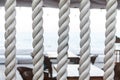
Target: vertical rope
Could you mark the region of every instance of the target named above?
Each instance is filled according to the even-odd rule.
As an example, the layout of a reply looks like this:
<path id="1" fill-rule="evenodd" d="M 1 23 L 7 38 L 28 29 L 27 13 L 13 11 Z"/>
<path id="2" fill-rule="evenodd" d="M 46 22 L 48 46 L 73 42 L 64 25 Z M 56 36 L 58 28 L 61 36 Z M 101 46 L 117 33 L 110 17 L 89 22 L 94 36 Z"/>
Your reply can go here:
<path id="1" fill-rule="evenodd" d="M 33 39 L 33 48 L 34 48 L 33 52 L 32 56 L 33 54 L 33 64 L 34 66 L 33 71 L 34 77 L 33 75 L 33 80 L 43 80 L 44 76 L 43 72 L 44 70 L 43 66 L 44 58 L 43 52 L 44 50 L 43 41 L 44 43 L 43 34 L 43 17 L 42 19 L 43 13 L 42 7 L 43 5 L 43 1 L 41 0 L 33 0 L 32 5 L 33 14 L 32 12 L 33 25 L 32 23 L 33 31 L 33 35 L 32 33 Z"/>
<path id="2" fill-rule="evenodd" d="M 5 72 L 6 80 L 16 80 L 16 45 L 15 47 L 16 43 L 16 36 L 15 38 L 16 32 L 15 26 L 16 24 L 16 19 L 15 21 L 16 11 L 15 9 L 16 5 L 16 0 L 6 0 L 5 7 L 5 56 L 6 60 L 5 61 L 5 68 L 6 66 Z"/>
<path id="3" fill-rule="evenodd" d="M 105 73 L 104 76 L 104 80 L 114 80 L 114 47 L 115 39 L 115 35 L 116 29 L 115 31 L 116 17 L 116 12 L 117 4 L 117 0 L 105 0 L 107 1 L 106 10 L 107 10 L 106 17 L 106 27 L 105 38 L 106 36 L 105 43 L 105 52 L 104 50 L 105 56 L 104 61 L 105 65 L 104 63 L 104 69 Z"/>
<path id="4" fill-rule="evenodd" d="M 69 28 L 69 24 L 70 20 L 69 17 L 70 11 L 69 7 L 70 3 L 70 0 L 60 0 L 59 5 L 60 12 L 59 13 L 59 29 L 58 33 L 59 37 L 58 42 L 58 59 L 57 57 L 58 61 L 57 69 L 58 73 L 57 76 L 57 80 L 66 80 L 67 78 L 67 69 L 66 71 L 67 66 L 68 52 L 67 53 L 68 49 L 69 45 L 68 47 L 69 34 L 68 36 Z"/>
<path id="5" fill-rule="evenodd" d="M 80 49 L 81 47 L 80 56 L 80 60 L 79 71 L 80 77 L 79 75 L 79 80 L 89 80 L 90 78 L 90 73 L 89 75 L 90 69 L 90 55 L 89 57 L 90 53 L 90 22 L 89 18 L 90 14 L 90 1 L 88 0 L 81 0 L 80 7 L 80 13 L 81 11 L 80 18 L 80 22 L 81 20 L 80 27 L 81 30 L 80 35 L 81 40 L 80 43 Z"/>

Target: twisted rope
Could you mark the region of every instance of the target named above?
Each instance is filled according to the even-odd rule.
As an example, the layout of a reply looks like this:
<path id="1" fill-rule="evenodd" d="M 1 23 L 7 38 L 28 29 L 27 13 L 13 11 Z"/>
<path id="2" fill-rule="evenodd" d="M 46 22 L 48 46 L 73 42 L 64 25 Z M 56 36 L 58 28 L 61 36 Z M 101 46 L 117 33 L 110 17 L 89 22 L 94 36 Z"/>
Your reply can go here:
<path id="1" fill-rule="evenodd" d="M 43 17 L 42 19 L 43 13 L 42 7 L 43 5 L 43 1 L 41 0 L 33 0 L 32 5 L 33 14 L 32 12 L 33 25 L 32 23 L 33 31 L 33 35 L 32 33 L 33 39 L 33 48 L 34 48 L 33 52 L 32 56 L 33 54 L 33 64 L 34 66 L 33 71 L 34 77 L 33 75 L 33 80 L 43 80 L 44 76 L 43 72 L 44 70 L 43 66 L 44 58 L 43 52 L 44 50 L 43 41 L 44 43 L 43 34 Z"/>
<path id="2" fill-rule="evenodd" d="M 90 20 L 89 19 L 90 13 L 89 9 L 90 11 L 90 1 L 88 0 L 82 0 L 80 4 L 80 13 L 81 11 L 80 18 L 80 22 L 81 20 L 80 27 L 81 30 L 80 35 L 81 40 L 80 43 L 80 47 L 81 49 L 80 54 L 80 58 L 79 71 L 80 77 L 79 75 L 79 80 L 89 80 L 90 78 L 90 73 L 89 75 L 90 67 L 90 55 L 89 57 L 90 53 L 90 26 L 89 28 L 90 24 Z"/>
<path id="3" fill-rule="evenodd" d="M 59 13 L 59 29 L 58 33 L 59 37 L 58 42 L 58 58 L 57 56 L 58 62 L 57 69 L 58 73 L 57 76 L 57 80 L 66 80 L 67 78 L 67 69 L 66 71 L 67 65 L 68 53 L 67 53 L 69 45 L 68 47 L 69 34 L 68 36 L 69 28 L 69 24 L 70 20 L 69 17 L 70 11 L 69 7 L 70 3 L 70 0 L 60 0 L 59 5 L 60 12 Z"/>
<path id="4" fill-rule="evenodd" d="M 106 36 L 105 43 L 105 49 L 104 54 L 105 52 L 104 64 L 105 62 L 104 67 L 104 72 L 105 70 L 104 76 L 104 80 L 114 80 L 114 50 L 115 36 L 116 28 L 115 30 L 116 18 L 116 12 L 117 4 L 117 0 L 107 0 L 106 11 L 107 9 L 106 20 L 106 27 L 105 38 Z"/>
<path id="5" fill-rule="evenodd" d="M 16 0 L 7 0 L 5 4 L 5 59 L 6 57 L 5 64 L 5 68 L 6 66 L 5 72 L 6 80 L 16 80 L 16 48 L 15 43 L 16 45 L 16 39 L 15 34 L 16 36 L 16 31 L 15 27 L 16 23 L 15 17 L 16 15 L 15 6 L 16 8 Z"/>

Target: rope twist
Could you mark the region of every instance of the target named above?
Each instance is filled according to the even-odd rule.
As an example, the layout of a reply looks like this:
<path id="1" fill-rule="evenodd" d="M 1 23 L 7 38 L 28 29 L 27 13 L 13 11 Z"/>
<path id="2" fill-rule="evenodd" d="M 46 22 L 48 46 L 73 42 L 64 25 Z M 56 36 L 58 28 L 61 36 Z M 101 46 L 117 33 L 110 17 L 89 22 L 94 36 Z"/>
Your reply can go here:
<path id="1" fill-rule="evenodd" d="M 6 80 L 16 80 L 16 45 L 15 47 L 16 43 L 16 36 L 15 38 L 16 32 L 15 26 L 16 24 L 16 19 L 15 21 L 16 11 L 15 9 L 16 5 L 16 0 L 7 0 L 5 4 L 5 59 L 6 57 L 5 64 L 5 68 L 6 66 L 5 72 Z"/>
<path id="2" fill-rule="evenodd" d="M 117 4 L 117 0 L 105 0 L 107 1 L 106 10 L 107 10 L 106 17 L 106 30 L 105 35 L 106 39 L 105 40 L 105 47 L 104 54 L 105 52 L 104 64 L 105 62 L 104 67 L 104 72 L 105 70 L 104 76 L 104 80 L 114 80 L 114 50 L 115 36 L 116 28 L 115 30 L 116 18 L 116 12 Z"/>
<path id="3" fill-rule="evenodd" d="M 90 22 L 89 18 L 90 14 L 90 1 L 88 0 L 81 0 L 80 4 L 80 8 L 79 8 L 81 13 L 80 14 L 80 22 L 81 20 L 80 27 L 81 30 L 80 35 L 81 40 L 80 43 L 80 49 L 81 47 L 80 54 L 80 58 L 79 71 L 80 77 L 79 75 L 79 80 L 89 80 L 90 78 L 90 73 L 89 75 L 90 67 L 90 55 L 89 57 L 90 53 Z"/>
<path id="4" fill-rule="evenodd" d="M 43 1 L 41 0 L 33 0 L 32 5 L 32 11 L 33 11 L 32 15 L 33 25 L 32 23 L 33 32 L 32 37 L 33 35 L 33 47 L 34 49 L 32 54 L 33 60 L 33 64 L 34 66 L 33 71 L 34 77 L 33 75 L 33 80 L 43 80 L 44 76 L 44 72 L 43 74 L 44 70 L 44 65 L 43 67 L 44 61 L 44 57 L 43 53 L 44 49 L 43 42 L 44 42 L 43 35 L 43 31 L 44 33 L 43 28 L 43 17 L 42 19 L 43 13 L 42 7 L 43 5 Z"/>
<path id="5" fill-rule="evenodd" d="M 67 72 L 66 67 L 67 69 L 67 65 L 68 59 L 67 61 L 68 57 L 68 51 L 67 53 L 68 49 L 68 45 L 69 35 L 68 36 L 69 28 L 69 24 L 70 20 L 69 17 L 70 11 L 69 7 L 70 3 L 70 0 L 60 0 L 59 5 L 60 12 L 59 13 L 59 29 L 58 33 L 59 37 L 58 42 L 58 55 L 57 59 L 58 59 L 57 69 L 58 73 L 57 76 L 57 80 L 67 80 Z"/>

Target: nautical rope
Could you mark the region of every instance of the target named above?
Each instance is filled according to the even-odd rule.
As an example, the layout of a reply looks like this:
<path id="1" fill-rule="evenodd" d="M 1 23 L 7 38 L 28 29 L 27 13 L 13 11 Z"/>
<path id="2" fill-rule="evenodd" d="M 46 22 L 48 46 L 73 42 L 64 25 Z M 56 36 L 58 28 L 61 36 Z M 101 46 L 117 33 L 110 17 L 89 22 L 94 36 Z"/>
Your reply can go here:
<path id="1" fill-rule="evenodd" d="M 90 22 L 89 18 L 90 14 L 90 1 L 88 0 L 81 0 L 80 5 L 80 9 L 79 7 L 80 11 L 80 22 L 81 20 L 80 27 L 80 31 L 81 29 L 80 36 L 81 39 L 80 44 L 80 49 L 81 47 L 80 54 L 80 58 L 79 71 L 80 77 L 79 75 L 79 80 L 89 80 L 90 78 L 90 73 L 89 75 L 90 69 L 90 55 L 89 57 L 90 53 Z"/>
<path id="2" fill-rule="evenodd" d="M 70 11 L 69 7 L 70 3 L 70 0 L 60 0 L 59 5 L 60 12 L 59 13 L 59 29 L 58 33 L 59 37 L 58 42 L 58 58 L 57 56 L 58 62 L 57 69 L 58 73 L 57 76 L 57 80 L 67 80 L 67 71 L 66 67 L 67 69 L 67 65 L 68 59 L 67 61 L 68 57 L 68 51 L 67 53 L 68 49 L 69 45 L 68 47 L 69 34 L 68 36 L 69 28 L 69 24 L 70 20 L 69 17 Z"/>
<path id="3" fill-rule="evenodd" d="M 44 42 L 43 35 L 43 31 L 44 33 L 43 28 L 43 17 L 42 19 L 43 13 L 42 7 L 43 5 L 43 1 L 41 0 L 33 0 L 32 5 L 32 11 L 33 11 L 32 15 L 33 25 L 32 23 L 33 31 L 33 35 L 32 33 L 33 39 L 33 48 L 34 48 L 33 52 L 32 56 L 33 54 L 33 64 L 34 66 L 33 71 L 34 77 L 33 75 L 33 80 L 43 80 L 44 76 L 44 72 L 43 74 L 44 70 L 44 65 L 43 67 L 44 61 L 44 57 L 43 53 L 44 49 L 43 42 Z"/>
<path id="4" fill-rule="evenodd" d="M 6 78 L 4 79 L 9 80 L 16 80 L 16 36 L 15 38 L 16 32 L 15 26 L 16 24 L 16 19 L 15 21 L 16 11 L 15 9 L 16 5 L 16 0 L 6 0 L 5 7 L 5 56 L 6 60 L 5 61 L 5 65 L 6 69 L 5 70 L 5 74 Z"/>
<path id="5" fill-rule="evenodd" d="M 106 36 L 105 43 L 105 48 L 104 55 L 105 53 L 104 64 L 105 62 L 104 67 L 104 72 L 105 70 L 104 76 L 104 80 L 114 80 L 114 50 L 115 36 L 116 28 L 115 30 L 116 20 L 116 12 L 117 4 L 117 0 L 105 0 L 107 1 L 106 10 L 107 10 L 106 17 L 106 27 L 105 38 Z"/>

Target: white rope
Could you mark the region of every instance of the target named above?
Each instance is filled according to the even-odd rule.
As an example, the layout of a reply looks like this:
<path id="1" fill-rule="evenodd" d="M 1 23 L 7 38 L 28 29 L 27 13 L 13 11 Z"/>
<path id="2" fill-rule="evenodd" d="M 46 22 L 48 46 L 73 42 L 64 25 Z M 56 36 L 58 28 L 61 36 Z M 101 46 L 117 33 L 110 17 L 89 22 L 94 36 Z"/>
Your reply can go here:
<path id="1" fill-rule="evenodd" d="M 89 18 L 90 14 L 90 1 L 88 0 L 81 0 L 80 5 L 80 13 L 81 11 L 80 16 L 80 22 L 81 20 L 80 27 L 81 30 L 80 35 L 81 40 L 80 43 L 80 49 L 81 47 L 80 54 L 80 60 L 79 71 L 80 77 L 79 75 L 79 80 L 89 80 L 90 78 L 90 73 L 89 75 L 90 69 L 90 55 L 89 57 L 90 51 L 90 22 Z"/>
<path id="2" fill-rule="evenodd" d="M 68 54 L 67 53 L 69 45 L 68 47 L 69 34 L 68 36 L 69 28 L 69 24 L 70 20 L 69 17 L 70 11 L 69 7 L 70 3 L 70 0 L 60 0 L 59 5 L 60 12 L 59 13 L 59 29 L 58 33 L 59 37 L 58 42 L 58 58 L 57 56 L 58 60 L 57 71 L 58 71 L 57 78 L 57 80 L 66 80 L 67 78 L 67 70 L 66 67 L 67 69 L 67 64 Z"/>
<path id="3" fill-rule="evenodd" d="M 104 69 L 105 73 L 104 76 L 104 80 L 114 80 L 114 47 L 115 39 L 115 35 L 116 29 L 115 31 L 116 17 L 116 12 L 117 4 L 117 0 L 106 0 L 107 2 L 106 8 L 107 12 L 106 17 L 106 27 L 105 38 L 106 36 L 105 43 L 105 53 L 104 51 L 105 55 L 104 61 L 105 65 L 104 63 Z"/>
<path id="4" fill-rule="evenodd" d="M 15 38 L 16 32 L 15 26 L 16 24 L 16 19 L 15 21 L 16 11 L 15 9 L 16 5 L 16 0 L 6 0 L 5 7 L 5 56 L 6 60 L 5 61 L 5 68 L 6 66 L 5 72 L 6 80 L 16 80 L 16 45 L 15 47 L 16 43 L 16 36 Z"/>
<path id="5" fill-rule="evenodd" d="M 33 29 L 33 48 L 34 48 L 33 52 L 32 56 L 33 54 L 33 64 L 34 66 L 33 71 L 34 77 L 33 75 L 33 80 L 43 80 L 44 76 L 44 72 L 43 74 L 44 71 L 44 67 L 43 69 L 44 66 L 43 64 L 44 62 L 44 57 L 43 53 L 44 49 L 43 42 L 44 42 L 43 35 L 43 17 L 42 19 L 43 13 L 42 7 L 43 5 L 43 1 L 41 0 L 33 0 L 32 5 L 33 15 L 32 13 L 33 25 L 32 23 Z"/>

